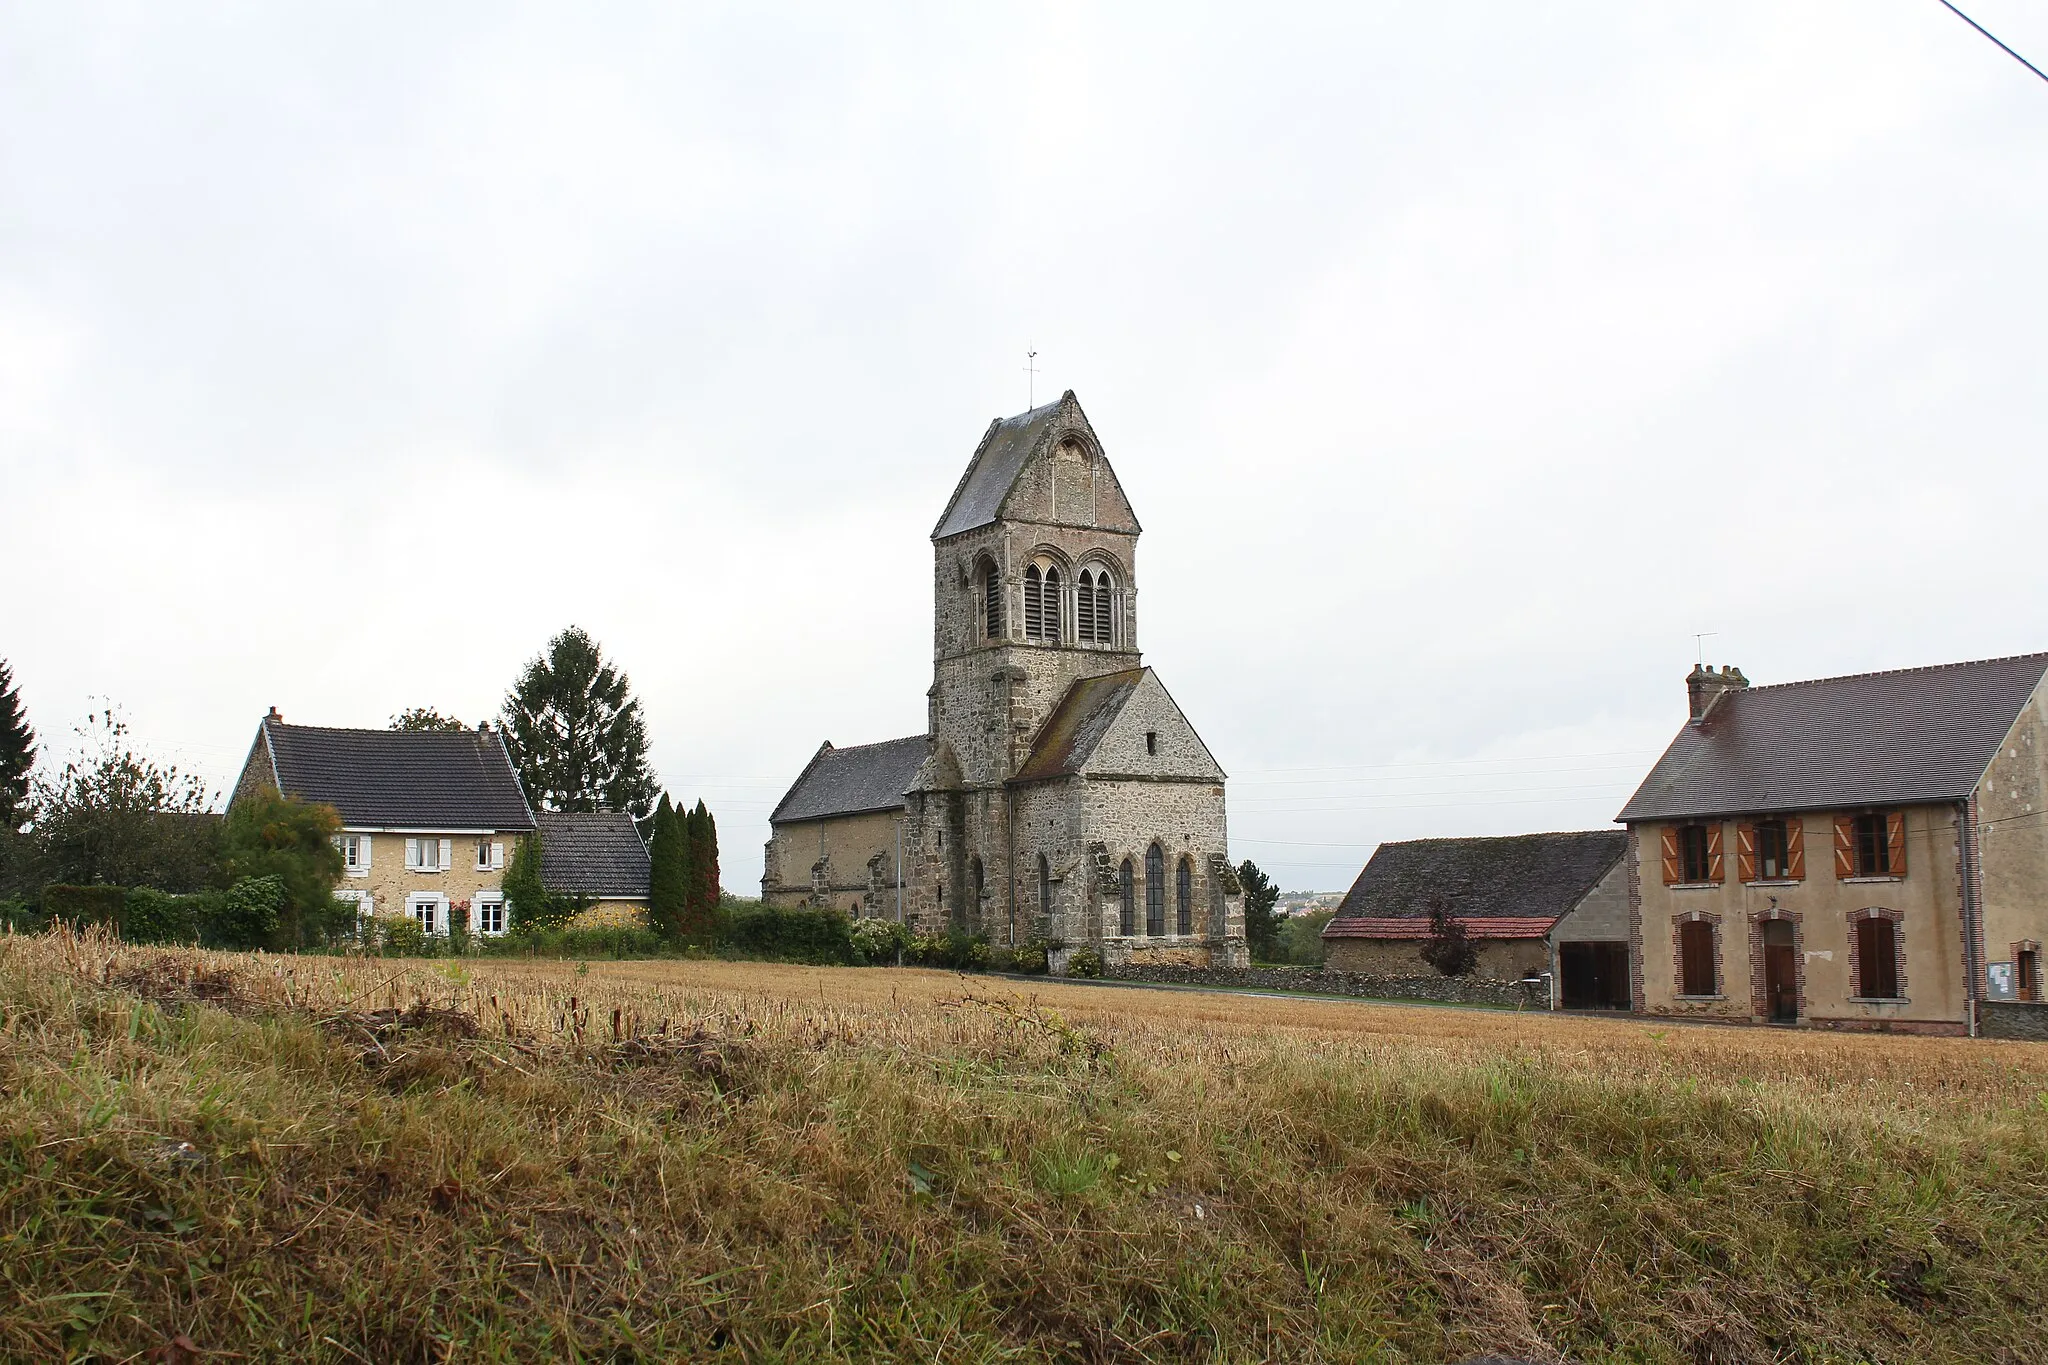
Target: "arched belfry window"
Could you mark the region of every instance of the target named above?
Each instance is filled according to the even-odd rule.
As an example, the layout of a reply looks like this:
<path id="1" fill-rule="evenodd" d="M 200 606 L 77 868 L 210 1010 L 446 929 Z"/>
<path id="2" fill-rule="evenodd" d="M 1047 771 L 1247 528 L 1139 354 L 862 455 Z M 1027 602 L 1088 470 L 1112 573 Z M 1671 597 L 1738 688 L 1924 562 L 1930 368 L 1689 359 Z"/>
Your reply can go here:
<path id="1" fill-rule="evenodd" d="M 1077 580 L 1076 605 L 1076 632 L 1078 640 L 1088 643 L 1110 644 L 1115 642 L 1113 610 L 1114 585 L 1110 572 L 1099 564 L 1082 569 Z"/>
<path id="2" fill-rule="evenodd" d="M 1191 857 L 1183 856 L 1178 865 L 1176 888 L 1176 933 L 1187 936 L 1193 932 L 1192 896 L 1193 862 Z"/>
<path id="3" fill-rule="evenodd" d="M 1058 566 L 1033 564 L 1027 568 L 1024 579 L 1024 610 L 1026 639 L 1044 643 L 1059 643 L 1061 639 L 1061 613 L 1062 579 Z"/>
<path id="4" fill-rule="evenodd" d="M 984 559 L 978 572 L 981 595 L 982 617 L 984 639 L 992 641 L 1001 639 L 1004 633 L 1003 612 L 1003 586 L 1000 572 L 993 561 Z"/>
<path id="5" fill-rule="evenodd" d="M 1146 853 L 1146 931 L 1148 935 L 1159 935 L 1165 933 L 1165 890 L 1164 855 L 1160 845 L 1154 843 Z"/>
<path id="6" fill-rule="evenodd" d="M 1122 862 L 1119 874 L 1119 934 L 1127 936 L 1135 934 L 1134 869 L 1132 861 L 1127 857 Z"/>

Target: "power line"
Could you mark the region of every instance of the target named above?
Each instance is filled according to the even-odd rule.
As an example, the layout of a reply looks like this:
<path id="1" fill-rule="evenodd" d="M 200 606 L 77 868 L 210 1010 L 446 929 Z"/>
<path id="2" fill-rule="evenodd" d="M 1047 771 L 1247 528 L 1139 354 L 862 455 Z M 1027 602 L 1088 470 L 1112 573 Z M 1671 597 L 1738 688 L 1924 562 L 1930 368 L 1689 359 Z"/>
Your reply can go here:
<path id="1" fill-rule="evenodd" d="M 1983 27 L 1948 0 L 1938 0 L 1942 4 L 2038 77 L 2048 83 L 2048 75 Z"/>

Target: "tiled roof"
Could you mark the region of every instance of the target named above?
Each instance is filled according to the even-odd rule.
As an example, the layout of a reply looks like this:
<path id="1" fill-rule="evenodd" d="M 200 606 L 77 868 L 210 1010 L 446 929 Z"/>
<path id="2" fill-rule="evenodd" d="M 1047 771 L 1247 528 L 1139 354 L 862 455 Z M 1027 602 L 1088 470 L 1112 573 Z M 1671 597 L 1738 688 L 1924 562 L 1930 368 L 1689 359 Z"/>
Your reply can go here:
<path id="1" fill-rule="evenodd" d="M 1624 855 L 1627 834 L 1619 829 L 1497 837 L 1430 839 L 1380 844 L 1324 931 L 1324 937 L 1382 937 L 1388 934 L 1361 934 L 1345 926 L 1352 921 L 1378 924 L 1392 920 L 1420 922 L 1424 934 L 1433 899 L 1442 896 L 1452 917 L 1462 921 L 1547 922 L 1545 928 L 1575 908 Z M 1488 929 L 1483 937 L 1514 936 Z"/>
<path id="2" fill-rule="evenodd" d="M 1326 939 L 1349 938 L 1416 940 L 1430 938 L 1431 926 L 1428 918 L 1381 918 L 1332 919 L 1320 936 Z M 1557 922 L 1558 917 L 1475 917 L 1451 916 L 1470 936 L 1476 939 L 1538 939 L 1546 937 Z"/>
<path id="3" fill-rule="evenodd" d="M 770 816 L 771 824 L 898 808 L 930 751 L 930 738 L 922 734 L 869 745 L 835 748 L 828 743 L 821 748 Z"/>
<path id="4" fill-rule="evenodd" d="M 1032 749 L 1013 780 L 1024 782 L 1078 773 L 1147 671 L 1139 668 L 1082 679 L 1073 684 L 1041 728 Z"/>
<path id="5" fill-rule="evenodd" d="M 1973 791 L 2014 721 L 2048 669 L 2048 654 L 2037 654 L 1743 689 L 1723 694 L 1701 723 L 1686 723 L 1618 817 L 1620 821 L 1959 800 Z"/>
<path id="6" fill-rule="evenodd" d="M 541 844 L 541 876 L 544 889 L 557 894 L 579 894 L 611 898 L 645 898 L 649 894 L 650 858 L 630 815 L 622 812 L 574 813 L 542 811 L 538 816 Z"/>
<path id="7" fill-rule="evenodd" d="M 533 816 L 497 731 L 417 731 L 342 729 L 293 725 L 266 718 L 261 728 L 279 786 L 285 794 L 336 806 L 346 826 L 396 829 L 522 831 L 534 828 Z"/>

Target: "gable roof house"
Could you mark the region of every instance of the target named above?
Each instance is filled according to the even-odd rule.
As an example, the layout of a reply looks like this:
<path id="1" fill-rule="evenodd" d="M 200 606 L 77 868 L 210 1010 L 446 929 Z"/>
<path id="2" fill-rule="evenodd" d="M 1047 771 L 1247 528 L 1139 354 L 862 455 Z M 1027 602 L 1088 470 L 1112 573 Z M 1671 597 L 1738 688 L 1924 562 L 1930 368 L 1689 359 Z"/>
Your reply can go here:
<path id="1" fill-rule="evenodd" d="M 1655 1012 L 1812 1026 L 1976 1033 L 1991 1015 L 2008 1022 L 2014 1002 L 2040 1001 L 2041 943 L 2048 932 L 2048 703 L 2043 700 L 2048 654 L 2035 654 L 1752 688 L 1739 669 L 1696 668 L 1687 678 L 1689 718 L 1618 817 L 1630 830 L 1632 941 L 1637 998 Z"/>
<path id="2" fill-rule="evenodd" d="M 1322 933 L 1329 968 L 1377 976 L 1430 976 L 1436 971 L 1420 955 L 1431 935 L 1432 906 L 1440 900 L 1478 952 L 1477 979 L 1506 983 L 1548 974 L 1552 1007 L 1628 1008 L 1628 904 L 1624 863 L 1627 835 L 1618 829 L 1498 837 L 1440 838 L 1380 844 Z"/>
<path id="3" fill-rule="evenodd" d="M 651 877 L 651 858 L 631 815 L 625 812 L 578 813 L 543 811 L 536 816 L 540 838 L 542 885 L 552 895 L 575 897 L 586 903 L 571 922 L 576 928 L 637 926 L 646 923 Z"/>
<path id="4" fill-rule="evenodd" d="M 364 915 L 410 916 L 428 933 L 445 934 L 457 915 L 476 933 L 501 934 L 508 924 L 502 877 L 509 846 L 537 826 L 500 734 L 486 726 L 474 731 L 397 731 L 288 725 L 274 707 L 262 721 L 230 800 L 230 807 L 264 789 L 335 807 L 341 816 L 344 877 L 337 895 L 356 902 Z"/>

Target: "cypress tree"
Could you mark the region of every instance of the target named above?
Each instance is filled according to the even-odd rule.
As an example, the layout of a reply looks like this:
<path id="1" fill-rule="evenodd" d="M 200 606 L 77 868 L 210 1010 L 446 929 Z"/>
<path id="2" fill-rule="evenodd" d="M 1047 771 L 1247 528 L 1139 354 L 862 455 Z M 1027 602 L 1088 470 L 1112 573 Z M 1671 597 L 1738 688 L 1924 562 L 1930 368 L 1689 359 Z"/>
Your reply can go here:
<path id="1" fill-rule="evenodd" d="M 679 937 L 688 918 L 690 890 L 689 869 L 689 849 L 684 817 L 673 806 L 668 795 L 664 792 L 654 814 L 650 853 L 649 916 L 651 927 L 665 938 Z"/>
<path id="2" fill-rule="evenodd" d="M 17 831 L 26 813 L 29 779 L 35 756 L 35 733 L 28 724 L 8 662 L 0 658 L 0 835 L 11 835 Z"/>
<path id="3" fill-rule="evenodd" d="M 690 933 L 707 936 L 714 926 L 720 891 L 716 823 L 701 798 L 685 821 L 689 851 L 689 880 L 690 888 L 689 915 Z"/>

